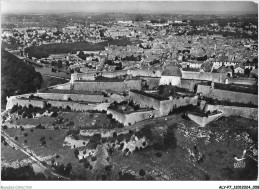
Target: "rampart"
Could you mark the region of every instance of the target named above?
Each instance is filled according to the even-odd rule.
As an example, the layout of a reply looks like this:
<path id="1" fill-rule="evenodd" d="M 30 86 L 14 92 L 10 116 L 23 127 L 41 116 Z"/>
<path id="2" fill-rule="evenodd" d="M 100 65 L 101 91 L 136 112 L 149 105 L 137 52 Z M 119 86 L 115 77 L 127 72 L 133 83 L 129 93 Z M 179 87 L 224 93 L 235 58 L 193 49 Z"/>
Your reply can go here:
<path id="1" fill-rule="evenodd" d="M 127 70 L 118 70 L 116 71 L 93 71 L 82 73 L 77 73 L 71 74 L 71 82 L 73 83 L 75 81 L 80 79 L 81 80 L 95 80 L 95 77 L 98 76 L 102 76 L 108 78 L 115 78 L 119 76 L 127 75 Z"/>
<path id="2" fill-rule="evenodd" d="M 13 97 L 8 98 L 7 101 L 6 110 L 12 109 L 13 106 L 16 105 L 24 107 L 28 107 L 31 103 L 32 106 L 39 107 L 43 108 L 45 105 L 43 101 L 41 100 L 33 100 L 23 99 L 19 97 L 11 96 Z"/>
<path id="3" fill-rule="evenodd" d="M 226 116 L 231 116 L 231 115 L 244 117 L 245 118 L 253 119 L 254 120 L 258 120 L 258 108 L 240 107 L 234 106 L 216 105 L 206 104 L 204 110 L 205 112 L 209 111 L 212 112 L 216 110 L 220 111 Z"/>
<path id="4" fill-rule="evenodd" d="M 196 72 L 186 71 L 182 71 L 182 78 L 185 79 L 202 80 L 208 81 L 212 81 L 218 83 L 223 83 L 227 77 L 226 74 L 221 73 L 217 73 L 201 72 Z"/>
<path id="5" fill-rule="evenodd" d="M 110 91 L 108 90 L 119 92 L 128 91 L 126 90 L 135 89 L 140 90 L 141 88 L 141 80 L 127 80 L 125 81 L 112 82 L 106 81 L 99 82 L 97 81 L 75 81 L 73 85 L 73 89 L 75 90 L 88 91 Z"/>
<path id="6" fill-rule="evenodd" d="M 156 110 L 160 110 L 160 100 L 147 96 L 146 96 L 142 94 L 131 91 L 129 91 L 129 99 L 136 103 L 140 105 L 141 108 L 154 108 Z"/>
<path id="7" fill-rule="evenodd" d="M 95 80 L 95 73 L 97 72 L 89 72 L 87 73 L 75 73 L 71 74 L 71 80 L 72 84 L 75 80 L 81 79 L 79 80 Z"/>
<path id="8" fill-rule="evenodd" d="M 222 113 L 215 114 L 213 115 L 205 116 L 201 116 L 196 114 L 190 113 L 186 114 L 188 115 L 188 117 L 196 123 L 203 127 L 205 127 L 208 123 L 217 119 L 223 115 Z"/>
<path id="9" fill-rule="evenodd" d="M 221 100 L 234 102 L 247 103 L 251 103 L 255 105 L 258 105 L 258 95 L 246 93 L 231 91 L 224 90 L 212 88 L 211 86 L 204 85 L 200 85 L 200 83 L 197 88 L 197 94 L 200 94 L 205 97 Z"/>
<path id="10" fill-rule="evenodd" d="M 48 88 L 53 89 L 67 90 L 69 90 L 71 86 L 71 83 L 67 83 L 63 84 L 59 84 L 54 86 L 51 86 Z"/>
<path id="11" fill-rule="evenodd" d="M 250 85 L 255 85 L 257 82 L 258 81 L 253 78 L 229 78 L 228 81 L 229 84 L 235 84 Z"/>
<path id="12" fill-rule="evenodd" d="M 49 93 L 38 93 L 34 95 L 37 96 L 38 96 L 44 99 L 61 100 L 81 101 L 92 102 L 100 102 L 104 101 L 104 96 L 102 95 L 94 95 L 76 94 L 67 94 Z"/>
<path id="13" fill-rule="evenodd" d="M 129 75 L 136 76 L 140 76 L 155 77 L 161 77 L 161 72 L 160 70 L 156 70 L 140 69 L 133 69 L 135 70 L 130 69 L 128 71 L 127 69 L 127 74 Z"/>
<path id="14" fill-rule="evenodd" d="M 162 100 L 156 99 L 137 92 L 130 91 L 129 93 L 129 97 L 131 101 L 132 100 L 136 103 L 140 105 L 140 107 L 154 108 L 154 109 L 159 111 L 161 116 L 169 114 L 169 112 L 173 109 L 183 106 L 192 105 L 197 106 L 198 96 L 188 97 L 178 97 L 170 99 Z"/>
<path id="15" fill-rule="evenodd" d="M 139 111 L 127 114 L 125 114 L 116 110 L 108 108 L 107 113 L 108 114 L 112 114 L 112 117 L 118 121 L 126 126 L 132 125 L 136 123 L 147 119 L 154 118 L 158 117 L 159 116 L 159 112 L 156 110 L 143 111 Z"/>
<path id="16" fill-rule="evenodd" d="M 97 110 L 101 111 L 103 110 L 107 110 L 107 108 L 110 104 L 109 103 L 93 104 L 89 104 L 77 102 L 70 101 L 52 100 L 31 99 L 29 99 L 25 97 L 24 98 L 18 97 L 13 97 L 9 98 L 7 103 L 6 110 L 10 109 L 15 105 L 21 106 L 25 107 L 23 106 L 29 107 L 27 106 L 31 105 L 35 107 L 39 107 L 43 108 L 44 107 L 48 104 L 52 105 L 50 106 L 65 108 L 68 106 L 73 110 L 78 111 Z"/>
<path id="17" fill-rule="evenodd" d="M 187 97 L 180 97 L 174 98 L 171 100 L 166 100 L 160 101 L 160 110 L 161 115 L 168 115 L 170 111 L 176 108 L 189 105 L 197 106 L 198 98 L 198 96 L 191 97 L 185 96 Z"/>

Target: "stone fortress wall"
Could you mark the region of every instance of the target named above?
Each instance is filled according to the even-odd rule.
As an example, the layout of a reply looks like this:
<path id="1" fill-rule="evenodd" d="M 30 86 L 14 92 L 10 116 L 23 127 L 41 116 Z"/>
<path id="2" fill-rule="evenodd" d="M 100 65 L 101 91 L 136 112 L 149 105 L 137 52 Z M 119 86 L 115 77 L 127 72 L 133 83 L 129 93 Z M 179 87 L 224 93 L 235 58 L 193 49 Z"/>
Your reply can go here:
<path id="1" fill-rule="evenodd" d="M 43 108 L 48 104 L 50 104 L 55 107 L 60 107 L 65 108 L 68 106 L 73 110 L 78 111 L 97 110 L 101 110 L 99 111 L 106 110 L 107 110 L 107 107 L 111 104 L 109 103 L 97 103 L 89 104 L 72 101 L 53 100 L 31 99 L 24 99 L 21 97 L 17 97 L 13 96 L 13 97 L 8 98 L 6 109 L 6 110 L 11 109 L 14 105 L 30 107 L 28 106 L 31 105 L 35 107 L 39 107 Z M 27 94 L 25 97 L 30 95 Z"/>
<path id="2" fill-rule="evenodd" d="M 185 79 L 199 80 L 210 81 L 217 83 L 224 83 L 227 77 L 226 74 L 222 73 L 217 73 L 201 72 L 196 72 L 186 71 L 182 71 L 182 78 Z"/>
<path id="3" fill-rule="evenodd" d="M 12 96 L 9 98 L 7 98 L 7 101 L 6 110 L 12 109 L 13 106 L 16 105 L 24 107 L 29 107 L 27 106 L 31 105 L 35 107 L 38 107 L 43 108 L 45 104 L 44 103 L 42 100 L 33 100 L 23 99 L 19 96 L 20 97 Z"/>
<path id="4" fill-rule="evenodd" d="M 188 97 L 180 97 L 174 98 L 167 100 L 159 100 L 152 97 L 146 96 L 142 94 L 130 91 L 129 94 L 129 99 L 136 103 L 140 105 L 140 107 L 147 108 L 153 108 L 156 110 L 158 110 L 161 116 L 168 115 L 171 110 L 182 106 L 192 105 L 196 106 L 198 101 L 198 96 Z"/>
<path id="5" fill-rule="evenodd" d="M 234 106 L 216 105 L 206 104 L 204 108 L 205 113 L 206 112 L 208 111 L 213 112 L 215 110 L 221 111 L 225 116 L 231 116 L 231 115 L 244 117 L 245 118 L 253 119 L 254 120 L 258 120 L 258 108 L 240 107 Z"/>
<path id="6" fill-rule="evenodd" d="M 135 69 L 131 70 L 132 69 L 128 70 L 127 71 L 127 75 L 131 75 L 135 77 L 135 76 L 139 76 L 154 77 L 161 77 L 161 73 L 163 73 L 159 70 L 155 70 L 141 69 Z"/>
<path id="7" fill-rule="evenodd" d="M 75 73 L 71 74 L 71 83 L 72 83 L 77 80 L 95 80 L 95 76 L 101 76 L 109 78 L 114 78 L 125 75 L 130 75 L 134 77 L 138 76 L 151 77 L 161 77 L 161 71 L 159 70 L 138 69 L 137 69 L 133 69 L 135 70 L 126 70 L 108 71 L 91 71 L 83 73 Z"/>
<path id="8" fill-rule="evenodd" d="M 246 93 L 230 91 L 218 89 L 213 88 L 210 86 L 202 85 L 198 85 L 197 90 L 197 94 L 200 94 L 205 97 L 216 99 L 224 101 L 226 100 L 227 101 L 245 103 L 251 103 L 255 105 L 258 105 L 258 95 Z"/>
<path id="9" fill-rule="evenodd" d="M 178 87 L 186 89 L 191 92 L 195 92 L 195 85 L 199 84 L 203 81 L 199 80 L 184 79 L 186 80 L 182 79 L 181 79 L 181 81 L 179 85 L 178 86 Z"/>
<path id="10" fill-rule="evenodd" d="M 207 116 L 202 116 L 190 113 L 188 113 L 187 116 L 196 123 L 202 127 L 205 127 L 207 123 L 208 124 L 210 122 L 215 120 L 219 118 L 223 115 L 223 113 L 213 114 L 215 115 L 210 115 L 206 117 Z"/>
<path id="11" fill-rule="evenodd" d="M 184 106 L 193 105 L 193 106 L 197 106 L 198 100 L 198 96 L 189 97 L 187 96 L 185 97 L 174 98 L 171 100 L 166 100 L 160 101 L 160 108 L 159 110 L 161 115 L 168 115 L 171 110 L 177 108 Z"/>
<path id="12" fill-rule="evenodd" d="M 250 85 L 255 85 L 257 82 L 257 80 L 253 78 L 229 78 L 228 81 L 229 84 L 235 84 Z"/>
<path id="13" fill-rule="evenodd" d="M 121 92 L 126 91 L 132 89 L 136 89 L 140 90 L 141 88 L 141 80 L 126 80 L 128 81 L 116 82 L 111 82 L 103 81 L 105 82 L 87 81 L 75 81 L 73 85 L 73 89 L 75 90 L 88 91 L 107 91 L 111 90 L 112 91 Z"/>
<path id="14" fill-rule="evenodd" d="M 71 101 L 78 101 L 95 102 L 101 102 L 105 99 L 103 95 L 96 95 L 78 94 L 73 94 L 51 93 L 38 93 L 33 95 L 38 96 L 44 99 L 59 100 L 67 100 L 71 99 Z"/>
<path id="15" fill-rule="evenodd" d="M 70 82 L 68 83 L 55 85 L 48 88 L 55 89 L 68 90 L 70 90 L 71 86 L 71 83 Z"/>
<path id="16" fill-rule="evenodd" d="M 125 126 L 129 126 L 141 121 L 148 119 L 153 118 L 159 117 L 160 113 L 156 110 L 140 111 L 127 114 L 125 114 L 119 111 L 112 109 L 108 108 L 107 110 L 107 114 L 112 114 L 112 117 Z"/>
<path id="17" fill-rule="evenodd" d="M 71 81 L 72 83 L 77 80 L 95 80 L 95 77 L 98 76 L 102 76 L 108 78 L 114 78 L 120 76 L 127 75 L 127 70 L 119 70 L 117 71 L 91 71 L 83 73 L 75 73 L 71 74 Z"/>

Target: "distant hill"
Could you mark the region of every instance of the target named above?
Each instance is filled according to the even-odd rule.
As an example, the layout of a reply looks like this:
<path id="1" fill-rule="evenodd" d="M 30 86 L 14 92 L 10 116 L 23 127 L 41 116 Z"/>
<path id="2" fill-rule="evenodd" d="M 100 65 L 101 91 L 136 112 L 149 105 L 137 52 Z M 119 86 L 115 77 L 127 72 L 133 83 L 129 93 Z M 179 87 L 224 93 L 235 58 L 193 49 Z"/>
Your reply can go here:
<path id="1" fill-rule="evenodd" d="M 1 101 L 2 109 L 6 102 L 6 97 L 9 96 L 22 94 L 30 92 L 34 92 L 41 87 L 41 84 L 43 80 L 41 75 L 40 73 L 35 71 L 35 68 L 31 66 L 26 64 L 21 60 L 15 56 L 3 49 L 1 49 Z"/>

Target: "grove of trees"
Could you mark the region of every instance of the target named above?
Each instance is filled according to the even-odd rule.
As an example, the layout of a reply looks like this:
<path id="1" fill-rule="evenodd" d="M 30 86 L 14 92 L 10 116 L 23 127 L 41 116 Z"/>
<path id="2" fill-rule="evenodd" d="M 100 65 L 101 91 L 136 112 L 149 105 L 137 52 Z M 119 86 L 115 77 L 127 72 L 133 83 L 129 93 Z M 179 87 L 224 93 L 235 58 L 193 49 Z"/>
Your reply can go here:
<path id="1" fill-rule="evenodd" d="M 43 82 L 43 79 L 40 73 L 35 71 L 35 68 L 31 66 L 26 64 L 21 60 L 16 57 L 3 49 L 1 49 L 1 55 L 2 53 L 1 62 L 1 97 L 2 105 L 6 105 L 6 97 L 16 95 L 34 92 L 41 87 L 41 83 Z"/>
<path id="2" fill-rule="evenodd" d="M 38 46 L 34 46 L 28 47 L 25 49 L 25 53 L 28 53 L 29 58 L 35 57 L 39 59 L 42 58 L 46 58 L 51 54 L 74 53 L 72 54 L 74 54 L 78 51 L 99 51 L 104 50 L 105 47 L 109 45 L 118 45 L 123 46 L 130 45 L 131 41 L 127 39 L 118 39 L 106 38 L 107 41 L 102 42 L 94 44 L 91 44 L 87 42 L 82 42 L 66 43 L 46 44 Z"/>

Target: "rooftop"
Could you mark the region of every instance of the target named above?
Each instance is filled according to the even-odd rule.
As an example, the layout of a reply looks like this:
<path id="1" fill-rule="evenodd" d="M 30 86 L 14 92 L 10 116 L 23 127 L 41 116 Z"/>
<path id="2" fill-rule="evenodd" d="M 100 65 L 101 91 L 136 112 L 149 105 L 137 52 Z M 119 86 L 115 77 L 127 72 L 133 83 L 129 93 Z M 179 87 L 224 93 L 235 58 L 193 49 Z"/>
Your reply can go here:
<path id="1" fill-rule="evenodd" d="M 173 65 L 173 66 L 171 65 L 166 67 L 165 66 L 164 72 L 163 70 L 162 75 L 167 76 L 176 76 L 181 77 L 182 75 L 181 71 L 178 66 Z"/>

